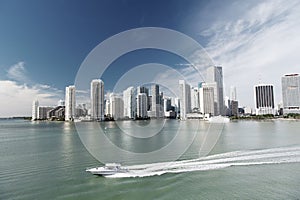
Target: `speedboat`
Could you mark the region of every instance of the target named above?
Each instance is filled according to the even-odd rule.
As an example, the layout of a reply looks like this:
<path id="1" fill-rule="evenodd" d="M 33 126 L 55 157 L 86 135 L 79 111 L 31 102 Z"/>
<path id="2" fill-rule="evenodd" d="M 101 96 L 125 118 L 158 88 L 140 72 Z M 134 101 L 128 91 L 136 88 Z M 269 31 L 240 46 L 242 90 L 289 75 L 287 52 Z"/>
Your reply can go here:
<path id="1" fill-rule="evenodd" d="M 104 176 L 113 175 L 119 173 L 125 173 L 129 171 L 128 169 L 121 166 L 121 164 L 117 163 L 108 163 L 104 165 L 106 166 L 93 168 L 86 169 L 86 172 L 89 172 L 95 175 Z"/>

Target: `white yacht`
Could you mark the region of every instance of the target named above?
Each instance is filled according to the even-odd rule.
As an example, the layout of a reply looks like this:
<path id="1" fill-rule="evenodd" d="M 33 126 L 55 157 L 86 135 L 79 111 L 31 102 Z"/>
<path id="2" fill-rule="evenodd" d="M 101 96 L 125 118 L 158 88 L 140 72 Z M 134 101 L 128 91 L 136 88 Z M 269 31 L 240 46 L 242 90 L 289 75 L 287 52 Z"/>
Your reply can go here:
<path id="1" fill-rule="evenodd" d="M 118 173 L 125 173 L 129 171 L 128 169 L 121 166 L 121 164 L 117 163 L 108 163 L 104 165 L 106 166 L 93 168 L 86 169 L 86 171 L 91 173 L 95 175 L 105 176 L 112 175 Z"/>

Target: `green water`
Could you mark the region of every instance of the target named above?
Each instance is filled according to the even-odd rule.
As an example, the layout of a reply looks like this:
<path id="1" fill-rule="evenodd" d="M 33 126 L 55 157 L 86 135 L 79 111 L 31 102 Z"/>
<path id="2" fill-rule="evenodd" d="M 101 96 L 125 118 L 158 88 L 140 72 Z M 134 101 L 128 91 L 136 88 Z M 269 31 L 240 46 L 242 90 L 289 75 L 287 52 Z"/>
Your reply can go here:
<path id="1" fill-rule="evenodd" d="M 0 120 L 0 199 L 300 199 L 300 162 L 297 148 L 300 148 L 300 122 L 294 121 L 276 121 L 262 122 L 248 121 L 232 122 L 225 125 L 218 141 L 209 155 L 221 155 L 225 153 L 246 150 L 253 152 L 252 160 L 260 164 L 250 164 L 245 160 L 246 164 L 215 169 L 209 168 L 205 170 L 180 173 L 168 173 L 158 176 L 150 176 L 139 178 L 107 178 L 94 176 L 84 171 L 86 167 L 102 165 L 84 147 L 76 131 L 74 124 L 61 122 L 34 122 L 18 120 Z M 174 136 L 172 129 L 182 123 L 175 120 L 166 121 L 166 126 L 171 127 L 155 139 L 139 142 L 119 132 L 115 123 L 109 122 L 101 125 L 106 127 L 108 137 L 117 145 L 128 150 L 136 151 L 149 152 L 156 148 L 160 148 L 171 141 Z M 277 163 L 278 159 L 273 157 L 268 160 L 269 164 L 263 164 L 263 160 L 255 157 L 261 154 L 256 150 L 265 150 L 269 151 L 268 155 L 272 156 L 272 152 L 280 151 L 290 162 L 285 162 L 285 157 L 282 163 Z M 202 139 L 197 135 L 190 149 L 179 159 L 191 159 L 197 156 L 197 143 Z M 179 138 L 185 143 L 185 137 L 193 137 L 192 131 L 199 121 L 189 121 L 183 130 L 187 133 Z M 230 154 L 228 159 L 236 159 L 235 154 Z M 200 124 L 203 130 L 207 128 L 205 124 Z"/>

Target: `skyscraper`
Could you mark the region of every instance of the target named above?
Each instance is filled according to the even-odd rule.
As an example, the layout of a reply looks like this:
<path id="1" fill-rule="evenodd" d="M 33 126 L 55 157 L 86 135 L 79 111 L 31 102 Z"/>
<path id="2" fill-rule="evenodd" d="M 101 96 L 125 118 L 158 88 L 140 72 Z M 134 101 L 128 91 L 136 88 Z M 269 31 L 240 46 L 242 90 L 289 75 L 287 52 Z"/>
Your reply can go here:
<path id="1" fill-rule="evenodd" d="M 275 114 L 274 97 L 274 92 L 273 85 L 269 84 L 261 84 L 254 86 L 255 105 L 256 107 L 256 115 Z"/>
<path id="2" fill-rule="evenodd" d="M 200 106 L 199 97 L 199 93 L 198 88 L 196 88 L 192 87 L 191 90 L 191 109 L 192 111 L 197 110 L 199 110 Z"/>
<path id="3" fill-rule="evenodd" d="M 91 83 L 91 118 L 95 120 L 104 120 L 104 83 L 102 80 L 98 79 L 94 79 Z"/>
<path id="4" fill-rule="evenodd" d="M 136 98 L 135 89 L 134 87 L 130 87 L 123 91 L 124 110 L 124 117 L 131 118 L 129 119 L 134 119 L 136 115 Z"/>
<path id="5" fill-rule="evenodd" d="M 147 116 L 147 101 L 148 101 L 146 93 L 139 93 L 137 96 L 137 117 L 140 118 L 146 118 Z"/>
<path id="6" fill-rule="evenodd" d="M 202 83 L 200 86 L 199 90 L 200 106 L 200 112 L 204 114 L 214 115 L 215 113 L 216 104 L 214 101 L 214 91 L 215 87 L 213 87 L 205 83 Z"/>
<path id="7" fill-rule="evenodd" d="M 32 104 L 32 121 L 39 119 L 38 118 L 38 110 L 39 104 L 38 100 L 34 100 Z"/>
<path id="8" fill-rule="evenodd" d="M 299 74 L 289 74 L 284 76 L 283 76 L 281 82 L 282 80 L 282 88 L 283 108 L 283 113 L 285 114 L 292 113 L 296 113 L 300 114 L 300 78 Z"/>
<path id="9" fill-rule="evenodd" d="M 209 83 L 202 83 L 203 90 L 202 92 L 204 99 L 202 99 L 203 101 L 203 108 L 205 112 L 203 113 L 208 114 L 209 114 L 213 116 L 216 116 L 220 114 L 218 110 L 218 90 L 217 82 L 211 82 Z M 210 111 L 209 112 L 209 113 L 206 112 Z"/>
<path id="10" fill-rule="evenodd" d="M 155 85 L 157 84 L 151 86 L 152 103 L 152 109 L 153 117 L 159 117 L 160 110 L 161 106 L 160 102 L 159 85 Z"/>
<path id="11" fill-rule="evenodd" d="M 190 91 L 191 93 L 190 85 L 185 82 L 185 80 L 179 80 L 179 87 L 180 91 L 179 95 L 180 101 L 180 119 L 185 120 L 186 118 L 186 114 L 191 112 L 191 98 Z"/>
<path id="12" fill-rule="evenodd" d="M 137 89 L 137 95 L 141 93 L 145 93 L 147 97 L 147 111 L 152 109 L 151 104 L 152 106 L 152 98 L 153 97 L 149 96 L 149 89 L 143 86 L 138 86 Z"/>
<path id="13" fill-rule="evenodd" d="M 71 86 L 66 87 L 65 100 L 65 120 L 68 121 L 72 121 L 74 119 L 75 115 L 76 100 L 75 99 L 75 86 L 73 85 Z"/>
<path id="14" fill-rule="evenodd" d="M 218 66 L 212 66 L 207 69 L 206 82 L 207 83 L 215 83 L 214 90 L 214 101 L 216 102 L 216 106 L 215 115 L 223 115 L 224 110 L 223 106 L 224 107 L 223 88 L 223 78 L 222 67 Z"/>
<path id="15" fill-rule="evenodd" d="M 118 120 L 123 118 L 123 110 L 124 112 L 123 102 L 122 98 L 114 94 L 111 94 L 110 97 L 110 106 L 111 112 L 110 110 L 111 116 L 114 120 Z"/>

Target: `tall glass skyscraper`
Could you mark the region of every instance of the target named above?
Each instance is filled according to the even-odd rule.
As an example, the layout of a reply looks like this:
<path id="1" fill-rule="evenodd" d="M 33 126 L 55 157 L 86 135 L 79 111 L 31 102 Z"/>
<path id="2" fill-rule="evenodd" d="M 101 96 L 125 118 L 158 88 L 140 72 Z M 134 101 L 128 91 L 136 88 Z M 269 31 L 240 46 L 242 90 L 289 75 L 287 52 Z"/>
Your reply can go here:
<path id="1" fill-rule="evenodd" d="M 185 80 L 179 80 L 180 98 L 180 119 L 185 120 L 187 119 L 186 114 L 190 113 L 191 111 L 191 93 L 190 85 L 185 82 Z"/>
<path id="2" fill-rule="evenodd" d="M 284 114 L 293 113 L 299 113 L 300 115 L 300 78 L 299 74 L 289 74 L 284 76 L 283 76 L 281 80 L 282 82 L 282 88 L 283 108 L 283 112 Z"/>
<path id="3" fill-rule="evenodd" d="M 146 118 L 147 116 L 147 99 L 148 101 L 146 93 L 139 93 L 137 96 L 137 117 L 140 118 Z"/>
<path id="4" fill-rule="evenodd" d="M 159 89 L 159 85 L 154 84 L 154 85 L 151 86 L 152 103 L 152 107 L 153 117 L 159 117 L 160 109 L 160 98 Z"/>
<path id="5" fill-rule="evenodd" d="M 261 84 L 254 86 L 255 105 L 256 107 L 256 115 L 275 114 L 274 97 L 274 92 L 273 85 L 269 84 Z"/>
<path id="6" fill-rule="evenodd" d="M 91 85 L 91 118 L 95 120 L 104 120 L 104 83 L 103 81 L 99 79 L 94 79 L 96 80 L 92 80 Z"/>
<path id="7" fill-rule="evenodd" d="M 211 66 L 213 67 L 209 67 L 206 72 L 206 83 L 211 85 L 215 83 L 214 90 L 214 100 L 216 104 L 216 107 L 214 115 L 223 115 L 224 113 L 224 107 L 223 82 L 223 78 L 222 67 L 220 66 Z"/>

